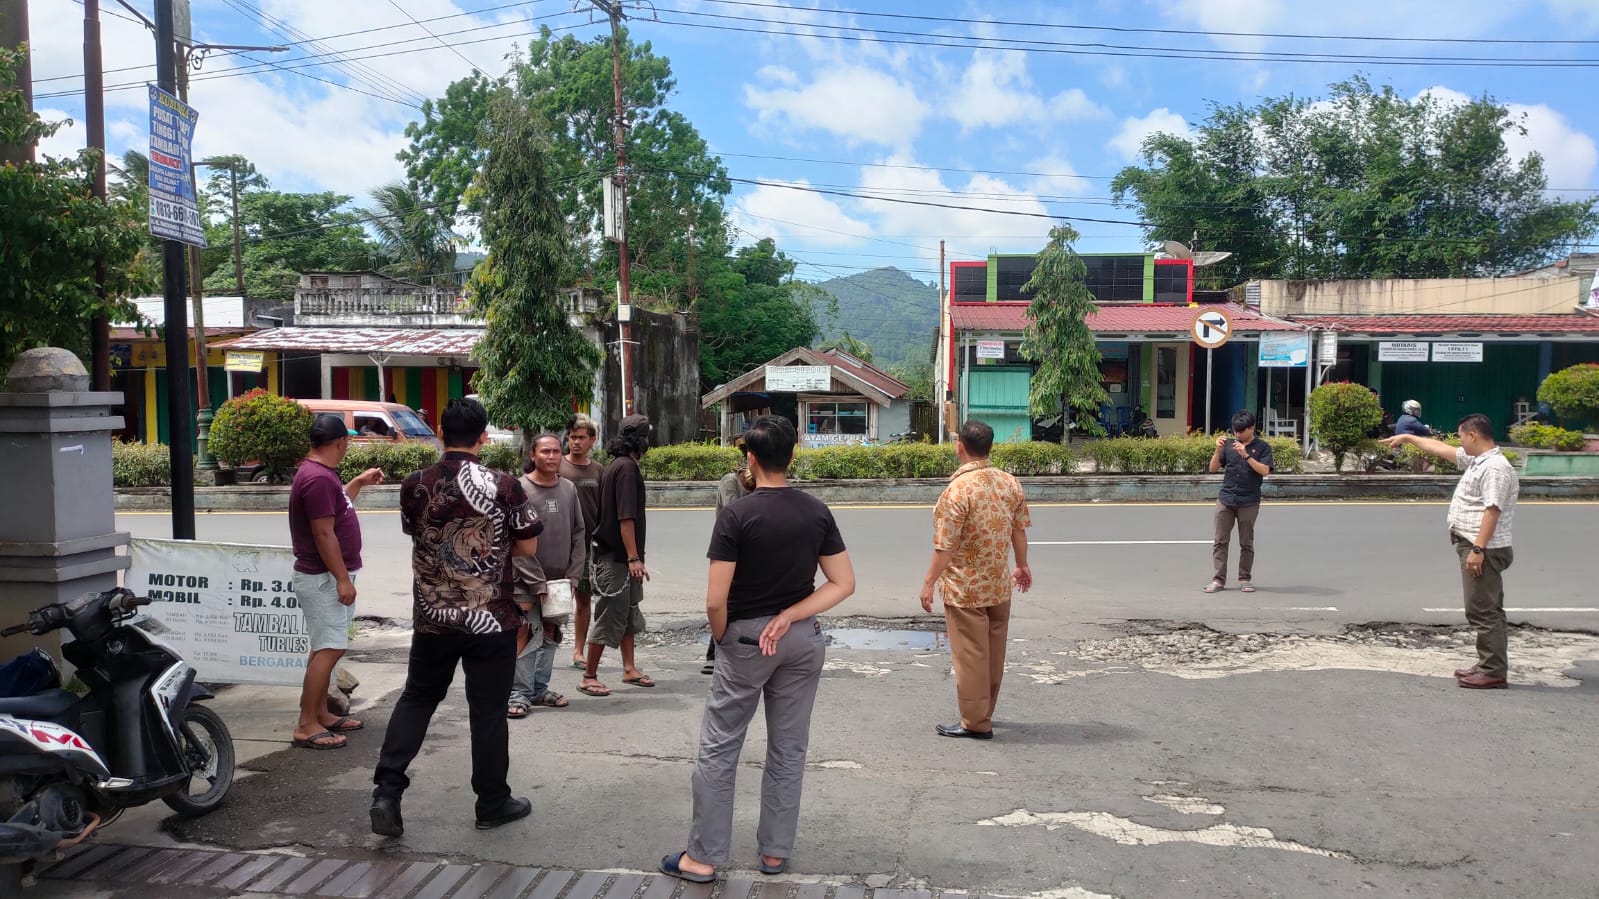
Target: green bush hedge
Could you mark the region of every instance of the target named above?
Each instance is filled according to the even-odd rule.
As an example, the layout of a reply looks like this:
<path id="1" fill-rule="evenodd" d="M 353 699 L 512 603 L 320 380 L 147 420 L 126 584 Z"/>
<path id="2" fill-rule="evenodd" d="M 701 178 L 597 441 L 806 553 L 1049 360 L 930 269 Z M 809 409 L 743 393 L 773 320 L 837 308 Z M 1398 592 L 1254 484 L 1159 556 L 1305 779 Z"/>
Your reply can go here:
<path id="1" fill-rule="evenodd" d="M 1216 435 L 1195 434 L 1180 437 L 1138 438 L 1120 438 L 1092 441 L 1084 445 L 1084 453 L 1096 463 L 1098 471 L 1149 474 L 1192 474 L 1205 473 L 1215 449 Z M 1274 471 L 1285 473 L 1298 473 L 1302 467 L 1302 451 L 1298 443 L 1290 437 L 1265 438 L 1273 449 Z"/>
<path id="2" fill-rule="evenodd" d="M 158 444 L 128 443 L 113 440 L 112 447 L 113 482 L 115 488 L 169 487 L 171 480 L 169 446 Z"/>
<path id="3" fill-rule="evenodd" d="M 1586 439 L 1582 432 L 1543 424 L 1526 424 L 1512 427 L 1510 431 L 1511 440 L 1525 447 L 1569 451 L 1583 451 L 1586 447 Z"/>
<path id="4" fill-rule="evenodd" d="M 789 475 L 796 480 L 915 478 L 949 477 L 958 467 L 953 444 L 940 445 L 923 443 L 876 446 L 842 446 L 799 450 Z M 736 449 L 709 444 L 681 444 L 649 450 L 641 466 L 647 479 L 657 481 L 716 481 L 739 466 L 743 458 Z M 1070 474 L 1076 468 L 1071 451 L 1057 444 L 1033 442 L 995 445 L 992 457 L 993 464 L 1018 476 Z"/>
<path id="5" fill-rule="evenodd" d="M 513 445 L 505 443 L 490 443 L 482 448 L 480 455 L 480 461 L 487 467 L 517 476 L 524 473 L 523 457 Z"/>
<path id="6" fill-rule="evenodd" d="M 440 452 L 429 444 L 418 442 L 404 442 L 395 444 L 353 444 L 339 467 L 339 477 L 346 482 L 368 469 L 376 467 L 382 470 L 385 483 L 397 484 L 412 472 L 433 464 L 439 460 Z"/>
<path id="7" fill-rule="evenodd" d="M 1549 404 L 1560 418 L 1599 424 L 1599 364 L 1584 363 L 1551 373 L 1539 387 L 1536 397 L 1539 402 Z"/>
<path id="8" fill-rule="evenodd" d="M 1452 462 L 1441 460 L 1412 446 L 1407 445 L 1400 448 L 1398 452 L 1398 458 L 1402 464 L 1414 471 L 1419 471 L 1424 463 L 1430 462 L 1436 472 L 1447 474 L 1456 473 L 1460 470 Z M 1501 451 L 1508 461 L 1515 465 L 1522 459 L 1523 454 L 1501 447 Z M 1461 443 L 1456 435 L 1437 438 L 1454 447 L 1458 447 Z"/>

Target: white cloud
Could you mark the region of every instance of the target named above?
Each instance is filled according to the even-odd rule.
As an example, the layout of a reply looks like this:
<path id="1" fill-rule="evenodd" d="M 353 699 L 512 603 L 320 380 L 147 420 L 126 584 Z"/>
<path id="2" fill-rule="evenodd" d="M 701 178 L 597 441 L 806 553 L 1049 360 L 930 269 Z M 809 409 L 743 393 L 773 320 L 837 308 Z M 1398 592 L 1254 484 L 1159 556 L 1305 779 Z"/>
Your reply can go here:
<path id="1" fill-rule="evenodd" d="M 762 185 L 736 199 L 732 213 L 735 227 L 741 232 L 758 238 L 771 237 L 783 242 L 790 239 L 814 246 L 858 246 L 863 239 L 857 236 L 870 230 L 868 223 L 848 215 L 840 205 L 826 196 L 809 190 L 809 181 L 780 182 L 794 187 Z"/>
<path id="2" fill-rule="evenodd" d="M 1542 157 L 1549 186 L 1576 195 L 1592 196 L 1596 176 L 1599 172 L 1599 147 L 1592 136 L 1575 128 L 1562 113 L 1545 104 L 1505 103 L 1506 109 L 1518 127 L 1504 133 L 1504 143 L 1513 158 L 1520 160 L 1535 152 Z M 1427 96 L 1446 106 L 1463 106 L 1474 99 L 1465 93 L 1444 86 L 1434 86 L 1421 91 L 1417 97 Z"/>
<path id="3" fill-rule="evenodd" d="M 77 152 L 86 146 L 86 129 L 81 116 L 72 116 L 63 110 L 46 107 L 36 107 L 36 112 L 42 120 L 48 123 L 62 123 L 62 127 L 52 136 L 42 140 L 36 149 L 36 156 L 41 162 L 45 156 L 61 158 L 75 156 Z"/>
<path id="4" fill-rule="evenodd" d="M 946 108 L 949 114 L 966 131 L 981 127 L 1000 127 L 1037 116 L 1039 102 L 1026 71 L 1026 59 L 1023 54 L 977 51 L 950 94 Z"/>
<path id="5" fill-rule="evenodd" d="M 1563 23 L 1592 32 L 1599 32 L 1599 7 L 1590 0 L 1547 0 L 1549 6 Z"/>
<path id="6" fill-rule="evenodd" d="M 1286 8 L 1285 0 L 1166 0 L 1161 7 L 1169 19 L 1213 32 L 1268 32 L 1282 18 Z M 1235 50 L 1259 50 L 1264 48 L 1266 40 L 1259 38 L 1217 36 L 1212 39 L 1219 44 Z"/>
<path id="7" fill-rule="evenodd" d="M 769 130 L 822 131 L 844 139 L 847 145 L 873 144 L 898 147 L 911 145 L 931 111 L 909 83 L 881 70 L 858 66 L 828 67 L 818 72 L 810 83 L 802 86 L 782 85 L 765 88 L 752 85 L 745 87 L 745 104 L 757 112 L 760 125 Z"/>
<path id="8" fill-rule="evenodd" d="M 1088 180 L 1078 176 L 1070 162 L 1058 155 L 1049 155 L 1026 164 L 1027 170 L 1038 173 L 1029 183 L 1028 189 L 1037 194 L 1051 196 L 1061 196 L 1084 197 L 1092 195 L 1092 186 Z"/>
<path id="9" fill-rule="evenodd" d="M 947 185 L 941 172 L 920 166 L 906 154 L 882 160 L 887 166 L 862 168 L 861 189 L 867 192 L 944 204 L 948 206 L 925 206 L 882 200 L 861 200 L 858 205 L 860 212 L 874 217 L 876 233 L 897 234 L 947 235 L 951 242 L 950 254 L 959 257 L 985 252 L 991 248 L 967 245 L 966 235 L 1013 235 L 996 250 L 1035 251 L 1044 243 L 1051 223 L 1045 205 L 1032 193 L 995 176 L 974 174 L 963 184 Z M 926 259 L 936 261 L 936 250 L 928 249 Z M 1008 213 L 1028 213 L 1022 216 Z"/>
<path id="10" fill-rule="evenodd" d="M 1069 88 L 1055 95 L 1048 103 L 1048 109 L 1053 118 L 1067 122 L 1106 118 L 1109 114 L 1108 110 L 1091 100 L 1081 88 Z"/>
<path id="11" fill-rule="evenodd" d="M 1193 132 L 1183 116 L 1161 106 L 1142 117 L 1131 117 L 1124 120 L 1120 129 L 1110 142 L 1110 146 L 1127 159 L 1137 159 L 1145 139 L 1155 134 L 1164 132 L 1184 137 L 1191 137 Z"/>

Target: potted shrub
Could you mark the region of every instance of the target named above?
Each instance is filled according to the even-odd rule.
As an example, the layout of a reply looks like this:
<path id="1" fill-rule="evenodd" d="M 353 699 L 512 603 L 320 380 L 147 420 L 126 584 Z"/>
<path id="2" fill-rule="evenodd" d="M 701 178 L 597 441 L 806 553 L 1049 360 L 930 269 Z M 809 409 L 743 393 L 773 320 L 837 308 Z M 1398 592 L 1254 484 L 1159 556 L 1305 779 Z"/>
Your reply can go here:
<path id="1" fill-rule="evenodd" d="M 260 470 L 255 479 L 278 482 L 298 465 L 310 448 L 309 431 L 315 417 L 310 410 L 292 399 L 274 396 L 258 388 L 228 401 L 221 406 L 213 422 L 210 438 L 210 449 L 217 458 L 234 467 L 260 465 Z"/>

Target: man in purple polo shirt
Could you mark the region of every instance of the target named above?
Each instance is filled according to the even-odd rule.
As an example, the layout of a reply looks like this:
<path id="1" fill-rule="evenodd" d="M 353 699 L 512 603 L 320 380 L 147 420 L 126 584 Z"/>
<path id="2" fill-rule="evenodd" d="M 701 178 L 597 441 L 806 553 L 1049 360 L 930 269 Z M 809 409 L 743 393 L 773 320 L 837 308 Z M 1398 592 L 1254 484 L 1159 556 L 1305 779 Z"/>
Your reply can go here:
<path id="1" fill-rule="evenodd" d="M 341 416 L 326 414 L 316 417 L 310 433 L 312 449 L 295 474 L 289 501 L 289 525 L 295 558 L 293 586 L 306 625 L 310 654 L 302 687 L 299 718 L 292 735 L 293 746 L 317 750 L 341 749 L 348 743 L 344 734 L 364 727 L 359 720 L 332 715 L 326 706 L 332 672 L 347 648 L 356 595 L 354 579 L 361 566 L 362 535 L 353 503 L 364 486 L 382 482 L 381 469 L 371 468 L 344 484 L 336 471 L 349 449 L 348 431 Z"/>

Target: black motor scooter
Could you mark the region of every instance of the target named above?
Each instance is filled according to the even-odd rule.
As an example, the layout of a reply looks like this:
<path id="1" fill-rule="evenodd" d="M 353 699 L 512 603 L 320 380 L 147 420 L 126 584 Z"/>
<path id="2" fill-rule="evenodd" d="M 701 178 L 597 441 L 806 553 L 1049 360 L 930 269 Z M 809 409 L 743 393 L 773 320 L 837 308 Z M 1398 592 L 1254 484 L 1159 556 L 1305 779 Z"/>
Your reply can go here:
<path id="1" fill-rule="evenodd" d="M 48 688 L 26 695 L 0 698 L 0 895 L 14 895 L 36 866 L 46 865 L 62 851 L 81 842 L 126 809 L 159 799 L 183 816 L 200 816 L 221 806 L 233 780 L 235 754 L 231 735 L 219 715 L 194 701 L 212 697 L 195 679 L 196 670 L 153 635 L 127 624 L 149 600 L 120 588 L 45 606 L 30 612 L 26 622 L 0 630 L 0 637 L 26 632 L 37 636 L 64 629 L 73 637 L 61 650 L 88 691 L 83 697 L 61 688 L 61 673 L 47 653 L 35 650 L 22 664 L 43 667 Z"/>

